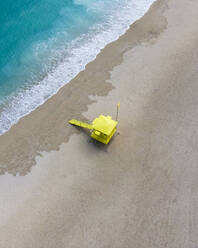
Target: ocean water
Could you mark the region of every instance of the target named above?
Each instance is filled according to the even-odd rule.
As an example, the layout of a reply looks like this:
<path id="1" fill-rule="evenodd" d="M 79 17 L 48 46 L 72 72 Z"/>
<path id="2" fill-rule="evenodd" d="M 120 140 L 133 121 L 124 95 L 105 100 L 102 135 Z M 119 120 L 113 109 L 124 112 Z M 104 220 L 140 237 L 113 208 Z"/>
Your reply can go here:
<path id="1" fill-rule="evenodd" d="M 93 60 L 104 46 L 117 39 L 128 29 L 129 25 L 141 17 L 155 0 L 36 0 L 7 0 L 0 3 L 1 10 L 0 21 L 0 134 L 5 132 L 23 116 L 29 113 L 34 109 L 43 103 L 80 72 L 85 68 L 86 64 Z"/>

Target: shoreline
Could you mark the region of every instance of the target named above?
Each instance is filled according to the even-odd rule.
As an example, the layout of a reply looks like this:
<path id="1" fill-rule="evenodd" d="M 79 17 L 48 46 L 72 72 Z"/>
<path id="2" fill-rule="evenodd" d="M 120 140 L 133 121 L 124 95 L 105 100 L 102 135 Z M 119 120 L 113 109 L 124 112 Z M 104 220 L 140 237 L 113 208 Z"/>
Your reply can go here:
<path id="1" fill-rule="evenodd" d="M 56 94 L 59 90 L 76 76 L 83 70 L 87 64 L 95 59 L 97 55 L 106 45 L 111 43 L 116 40 L 128 30 L 131 25 L 145 14 L 151 5 L 155 0 L 150 0 L 142 6 L 141 1 L 137 4 L 137 6 L 133 12 L 134 7 L 131 0 L 126 0 L 127 2 L 119 12 L 119 16 L 115 10 L 113 19 L 111 15 L 109 15 L 109 20 L 106 20 L 106 25 L 104 21 L 105 28 L 96 26 L 84 36 L 79 36 L 72 44 L 70 48 L 66 49 L 68 52 L 67 60 L 62 62 L 52 71 L 37 83 L 33 83 L 31 87 L 27 89 L 21 90 L 13 94 L 0 104 L 0 108 L 2 112 L 0 110 L 0 136 L 7 131 L 23 117 L 34 111 L 37 107 L 43 104 L 51 97 Z M 99 35 L 97 30 L 101 30 Z"/>
<path id="2" fill-rule="evenodd" d="M 70 136 L 78 131 L 72 129 L 66 125 L 69 119 L 74 118 L 85 119 L 82 113 L 86 111 L 88 105 L 93 103 L 89 96 L 100 95 L 107 95 L 114 87 L 112 84 L 107 82 L 110 76 L 110 71 L 117 65 L 121 63 L 123 54 L 128 50 L 134 47 L 139 43 L 155 38 L 166 26 L 163 16 L 154 11 L 160 5 L 162 5 L 161 1 L 153 3 L 148 12 L 141 18 L 131 25 L 128 31 L 117 40 L 107 45 L 97 56 L 95 60 L 91 62 L 86 66 L 85 70 L 80 72 L 77 76 L 64 86 L 53 96 L 43 104 L 26 116 L 22 117 L 17 124 L 13 125 L 9 131 L 0 136 L 0 174 L 7 172 L 16 175 L 16 174 L 23 175 L 27 174 L 35 163 L 35 157 L 44 151 L 58 150 L 61 144 L 68 141 Z M 57 119 L 61 119 L 57 126 L 55 123 Z M 155 18 L 157 23 L 153 26 L 153 22 Z M 49 115 L 56 112 L 53 118 Z M 44 122 L 47 117 L 48 123 Z M 142 18 L 147 20 L 142 22 Z M 161 13 L 165 9 L 162 8 Z M 20 153 L 20 157 L 17 155 Z"/>
<path id="3" fill-rule="evenodd" d="M 0 220 L 0 247 L 13 248 L 88 248 L 121 248 L 126 247 L 157 248 L 172 247 L 185 248 L 198 247 L 197 207 L 198 203 L 198 149 L 198 103 L 197 99 L 198 85 L 198 30 L 198 2 L 194 0 L 158 1 L 150 12 L 134 25 L 127 35 L 120 40 L 112 44 L 74 80 L 72 84 L 60 92 L 37 112 L 30 116 L 34 122 L 34 129 L 38 126 L 40 133 L 50 141 L 66 139 L 70 133 L 74 132 L 69 138 L 69 142 L 64 142 L 60 145 L 54 144 L 55 150 L 51 150 L 51 143 L 47 150 L 35 157 L 35 165 L 25 164 L 32 172 L 27 174 L 27 168 L 18 167 L 10 171 L 13 175 L 16 170 L 28 175 L 24 176 L 5 175 L 5 180 L 0 180 Z M 118 135 L 113 138 L 109 146 L 98 146 L 91 142 L 88 134 L 64 123 L 66 118 L 74 117 L 91 120 L 101 112 L 115 116 L 117 100 L 121 102 L 119 117 Z M 28 131 L 17 128 L 26 139 L 16 140 L 25 147 L 30 139 L 33 147 L 37 139 L 29 135 Z M 30 159 L 20 149 L 16 162 Z M 61 116 L 66 112 L 66 107 L 75 112 L 73 116 Z M 96 77 L 103 87 L 98 89 L 97 85 L 91 84 Z M 75 103 L 71 102 L 73 89 L 75 89 Z M 87 87 L 78 88 L 82 79 Z M 58 135 L 64 124 L 65 132 Z M 66 102 L 66 92 L 71 100 Z M 79 108 L 82 113 L 75 115 Z M 19 127 L 27 127 L 27 119 L 25 124 Z M 43 129 L 39 127 L 44 120 Z M 113 63 L 109 58 L 113 57 Z"/>

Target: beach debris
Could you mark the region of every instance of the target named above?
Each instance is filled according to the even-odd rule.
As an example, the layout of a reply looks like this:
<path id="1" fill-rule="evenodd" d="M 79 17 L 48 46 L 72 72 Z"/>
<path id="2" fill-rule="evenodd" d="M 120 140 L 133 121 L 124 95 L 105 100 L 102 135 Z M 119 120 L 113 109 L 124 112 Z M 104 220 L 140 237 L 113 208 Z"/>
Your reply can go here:
<path id="1" fill-rule="evenodd" d="M 118 112 L 120 107 L 120 103 L 118 103 L 117 106 L 116 120 L 113 120 L 111 116 L 107 116 L 101 115 L 93 120 L 92 124 L 90 124 L 73 119 L 69 121 L 70 124 L 84 128 L 91 130 L 92 130 L 91 137 L 96 140 L 104 144 L 108 144 L 111 139 L 115 133 L 117 129 L 116 129 L 118 122 Z"/>

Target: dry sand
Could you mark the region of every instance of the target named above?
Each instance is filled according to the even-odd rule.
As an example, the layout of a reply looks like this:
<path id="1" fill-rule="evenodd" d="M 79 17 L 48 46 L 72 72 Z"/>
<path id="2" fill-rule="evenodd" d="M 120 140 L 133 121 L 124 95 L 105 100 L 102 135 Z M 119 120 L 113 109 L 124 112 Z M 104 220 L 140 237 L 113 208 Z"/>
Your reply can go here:
<path id="1" fill-rule="evenodd" d="M 0 248 L 128 248 L 168 247 L 179 248 L 198 248 L 198 131 L 197 127 L 198 117 L 198 2 L 194 0 L 162 0 L 156 2 L 145 16 L 135 23 L 126 34 L 117 41 L 107 46 L 94 61 L 69 84 L 62 88 L 59 93 L 29 115 L 25 117 L 7 133 L 0 137 L 0 155 L 1 173 L 19 174 L 23 176 L 2 175 L 0 179 Z M 115 114 L 117 100 L 121 101 L 119 132 L 107 148 L 93 144 L 88 136 L 87 132 L 82 132 L 66 124 L 67 120 L 74 117 L 91 121 L 98 113 Z"/>

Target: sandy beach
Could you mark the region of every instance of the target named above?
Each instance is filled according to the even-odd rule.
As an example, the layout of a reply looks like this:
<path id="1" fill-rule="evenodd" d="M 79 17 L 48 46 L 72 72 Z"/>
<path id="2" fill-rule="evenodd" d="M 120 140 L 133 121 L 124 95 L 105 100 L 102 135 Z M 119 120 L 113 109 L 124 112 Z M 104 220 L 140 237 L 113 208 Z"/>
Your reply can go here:
<path id="1" fill-rule="evenodd" d="M 157 0 L 143 17 L 134 23 L 127 32 L 116 41 L 105 47 L 93 62 L 89 63 L 84 71 L 80 72 L 74 79 L 35 111 L 24 117 L 6 133 L 0 137 L 0 248 L 142 248 L 159 247 L 188 248 L 198 248 L 198 131 L 197 127 L 198 117 L 198 101 L 197 97 L 198 87 L 198 2 L 194 0 Z M 74 118 L 90 122 L 100 113 L 116 116 L 116 103 L 121 102 L 119 117 L 118 133 L 107 147 L 93 143 L 87 132 L 68 125 L 68 120 Z"/>

